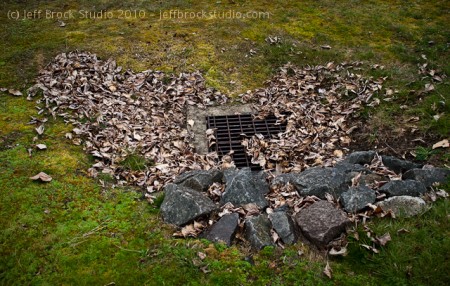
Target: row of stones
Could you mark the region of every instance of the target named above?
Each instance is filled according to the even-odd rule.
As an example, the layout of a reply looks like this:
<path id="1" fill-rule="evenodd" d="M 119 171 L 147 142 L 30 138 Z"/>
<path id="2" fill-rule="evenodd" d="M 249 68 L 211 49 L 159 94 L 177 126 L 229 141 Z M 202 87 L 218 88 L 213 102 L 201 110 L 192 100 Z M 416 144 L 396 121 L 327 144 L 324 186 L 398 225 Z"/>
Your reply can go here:
<path id="1" fill-rule="evenodd" d="M 314 195 L 324 200 L 327 193 L 339 198 L 346 212 L 357 212 L 376 201 L 376 192 L 365 185 L 368 181 L 381 178 L 362 165 L 371 163 L 376 153 L 372 151 L 351 153 L 344 161 L 331 168 L 311 168 L 299 173 L 282 174 L 274 178 L 269 186 L 263 172 L 252 172 L 248 167 L 240 170 L 234 169 L 202 171 L 193 171 L 182 174 L 174 182 L 165 186 L 165 198 L 161 207 L 161 213 L 165 222 L 182 226 L 201 216 L 206 216 L 219 209 L 219 205 L 215 204 L 205 193 L 213 183 L 225 182 L 225 190 L 220 200 L 220 206 L 231 202 L 236 208 L 250 203 L 256 204 L 261 210 L 269 206 L 266 197 L 270 190 L 289 183 L 294 186 L 300 196 Z M 299 227 L 303 235 L 320 247 L 329 242 L 330 238 L 339 235 L 337 231 L 342 232 L 348 221 L 340 218 L 346 217 L 345 213 L 324 202 L 317 202 L 300 212 L 293 218 L 289 215 L 290 210 L 284 209 L 276 210 L 268 215 L 264 214 L 245 219 L 245 236 L 251 242 L 253 247 L 258 248 L 271 243 L 270 228 L 274 229 L 284 243 L 292 243 L 296 240 Z M 444 182 L 450 171 L 438 168 L 420 169 L 421 165 L 387 156 L 382 156 L 383 164 L 396 173 L 402 173 L 402 180 L 388 182 L 378 190 L 391 198 L 377 203 L 384 209 L 392 209 L 396 214 L 400 207 L 411 210 L 408 216 L 417 213 L 426 203 L 420 198 L 434 182 Z M 213 241 L 221 240 L 230 244 L 235 234 L 239 219 L 237 213 L 223 217 L 203 235 Z M 360 186 L 351 188 L 352 178 L 361 173 Z M 320 211 L 314 212 L 317 207 Z"/>

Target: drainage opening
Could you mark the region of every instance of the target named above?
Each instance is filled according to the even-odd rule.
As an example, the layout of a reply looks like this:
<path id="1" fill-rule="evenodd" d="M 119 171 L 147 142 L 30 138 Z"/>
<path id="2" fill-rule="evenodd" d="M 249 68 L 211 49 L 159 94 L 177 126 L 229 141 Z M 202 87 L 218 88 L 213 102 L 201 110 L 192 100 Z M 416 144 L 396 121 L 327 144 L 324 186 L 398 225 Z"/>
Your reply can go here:
<path id="1" fill-rule="evenodd" d="M 245 153 L 245 147 L 241 144 L 243 137 L 250 137 L 256 134 L 262 134 L 266 140 L 273 136 L 277 136 L 277 134 L 286 130 L 286 123 L 276 124 L 277 119 L 273 114 L 264 119 L 258 119 L 254 120 L 252 114 L 242 114 L 238 115 L 208 116 L 206 117 L 207 129 L 215 129 L 215 135 L 216 139 L 215 143 L 209 146 L 209 151 L 213 151 L 217 152 L 220 158 L 233 150 L 232 158 L 237 168 L 249 167 L 253 170 L 261 170 L 260 166 L 251 163 L 251 158 Z"/>

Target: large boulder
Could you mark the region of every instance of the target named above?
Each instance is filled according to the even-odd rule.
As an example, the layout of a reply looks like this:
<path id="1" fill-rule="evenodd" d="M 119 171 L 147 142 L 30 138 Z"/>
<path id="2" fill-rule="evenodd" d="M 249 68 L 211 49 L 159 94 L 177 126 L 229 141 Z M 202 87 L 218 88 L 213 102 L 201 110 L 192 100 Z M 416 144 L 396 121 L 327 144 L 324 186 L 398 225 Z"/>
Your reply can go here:
<path id="1" fill-rule="evenodd" d="M 208 230 L 206 232 L 203 236 L 207 239 L 214 242 L 222 242 L 229 246 L 230 246 L 235 236 L 238 226 L 239 220 L 239 216 L 236 212 L 231 214 L 226 214 L 221 218 Z"/>
<path id="2" fill-rule="evenodd" d="M 310 168 L 300 173 L 292 173 L 279 175 L 273 179 L 272 184 L 273 187 L 281 184 L 283 185 L 289 183 L 293 185 L 301 197 L 302 196 L 306 196 L 313 195 L 325 200 L 325 194 L 329 193 L 337 197 L 342 193 L 348 189 L 351 184 L 351 177 L 345 172 L 339 169 L 333 168 L 327 168 L 313 167 L 315 168 Z"/>
<path id="3" fill-rule="evenodd" d="M 427 190 L 424 184 L 421 182 L 413 180 L 405 180 L 401 181 L 396 179 L 395 181 L 391 181 L 382 186 L 378 191 L 385 193 L 389 196 L 415 196 L 417 197 L 425 194 Z"/>
<path id="4" fill-rule="evenodd" d="M 345 213 L 341 210 L 337 209 L 328 201 L 319 201 L 302 210 L 294 217 L 304 236 L 317 246 L 320 248 L 324 248 L 330 241 L 336 238 L 346 231 L 346 226 L 350 225 L 350 222 Z"/>
<path id="5" fill-rule="evenodd" d="M 244 169 L 231 171 L 225 174 L 226 187 L 221 199 L 221 203 L 224 204 L 229 202 L 237 207 L 252 203 L 256 204 L 261 209 L 267 207 L 268 203 L 265 196 L 269 191 L 269 187 L 265 178 L 265 174 L 262 172 L 252 172 L 250 168 L 242 168 Z"/>
<path id="6" fill-rule="evenodd" d="M 245 235 L 246 239 L 251 243 L 252 248 L 259 250 L 266 246 L 273 246 L 274 244 L 272 240 L 271 233 L 270 234 L 271 227 L 271 223 L 268 218 L 266 214 L 262 214 L 260 215 L 248 218 L 245 221 Z"/>
<path id="7" fill-rule="evenodd" d="M 403 180 L 407 180 L 407 179 L 419 181 L 423 183 L 425 187 L 429 187 L 433 185 L 433 183 L 446 183 L 450 176 L 450 169 L 438 168 L 431 168 L 429 169 L 412 169 L 404 173 L 402 177 Z"/>
<path id="8" fill-rule="evenodd" d="M 269 219 L 271 222 L 274 229 L 280 237 L 282 241 L 286 244 L 292 244 L 296 242 L 298 238 L 298 234 L 297 231 L 296 226 L 291 217 L 284 211 L 276 211 L 269 214 Z"/>
<path id="9" fill-rule="evenodd" d="M 187 187 L 197 191 L 207 191 L 212 184 L 216 182 L 222 182 L 223 177 L 223 173 L 215 168 L 211 170 L 195 170 L 186 172 L 177 177 L 174 181 L 174 184 Z"/>
<path id="10" fill-rule="evenodd" d="M 375 151 L 358 151 L 350 154 L 345 158 L 343 162 L 353 164 L 358 164 L 362 165 L 366 164 L 370 164 L 374 157 L 376 153 Z"/>
<path id="11" fill-rule="evenodd" d="M 174 224 L 178 226 L 181 226 L 186 224 L 201 216 L 206 215 L 217 209 L 217 206 L 204 194 L 186 187 L 173 184 L 168 184 L 165 188 L 165 196 L 162 204 L 160 210 L 163 220 L 167 223 Z"/>
<path id="12" fill-rule="evenodd" d="M 396 196 L 387 199 L 383 201 L 377 203 L 377 206 L 381 207 L 382 210 L 386 212 L 390 210 L 398 217 L 410 217 L 419 214 L 424 211 L 426 207 L 426 202 L 422 199 L 417 197 L 405 196 Z"/>
<path id="13" fill-rule="evenodd" d="M 375 202 L 376 198 L 376 192 L 366 186 L 362 185 L 363 186 L 353 187 L 348 190 L 341 195 L 340 200 L 344 208 L 347 212 L 351 212 L 355 213 L 365 208 L 369 203 L 371 204 Z"/>
<path id="14" fill-rule="evenodd" d="M 421 168 L 423 166 L 422 165 L 405 160 L 402 160 L 392 156 L 388 156 L 382 155 L 384 156 L 381 156 L 383 164 L 390 169 L 394 171 L 394 172 L 398 174 L 403 173 L 411 169 L 417 168 Z"/>

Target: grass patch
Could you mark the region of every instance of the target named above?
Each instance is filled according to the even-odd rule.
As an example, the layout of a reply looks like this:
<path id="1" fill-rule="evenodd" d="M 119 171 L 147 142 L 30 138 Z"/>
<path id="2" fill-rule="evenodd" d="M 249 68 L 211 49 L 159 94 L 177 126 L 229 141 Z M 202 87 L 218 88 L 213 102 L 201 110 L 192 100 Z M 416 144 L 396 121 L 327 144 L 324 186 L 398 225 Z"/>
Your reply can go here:
<path id="1" fill-rule="evenodd" d="M 142 171 L 146 170 L 147 166 L 150 166 L 154 164 L 152 161 L 147 159 L 140 155 L 133 153 L 131 153 L 126 156 L 124 160 L 120 162 L 120 165 L 125 168 L 129 170 L 136 171 Z"/>
<path id="2" fill-rule="evenodd" d="M 333 265 L 344 272 L 339 275 L 355 275 L 355 273 L 365 273 L 370 277 L 376 277 L 382 285 L 429 285 L 430 281 L 434 285 L 447 285 L 450 281 L 447 274 L 450 245 L 449 234 L 449 222 L 448 218 L 449 206 L 447 200 L 442 200 L 435 203 L 432 208 L 422 215 L 416 218 L 393 219 L 376 219 L 367 225 L 379 236 L 389 232 L 392 238 L 391 242 L 381 249 L 379 254 L 375 254 L 362 247 L 361 244 L 372 244 L 364 231 L 359 228 L 359 241 L 350 236 L 349 256 L 338 260 Z"/>

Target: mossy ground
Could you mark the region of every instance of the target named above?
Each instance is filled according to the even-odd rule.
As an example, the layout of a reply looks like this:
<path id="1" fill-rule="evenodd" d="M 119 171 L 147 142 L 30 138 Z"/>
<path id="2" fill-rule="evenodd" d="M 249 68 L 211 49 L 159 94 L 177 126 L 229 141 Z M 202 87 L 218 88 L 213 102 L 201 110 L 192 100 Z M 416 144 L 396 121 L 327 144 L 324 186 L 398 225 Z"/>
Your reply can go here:
<path id="1" fill-rule="evenodd" d="M 299 65 L 361 60 L 386 66 L 384 70 L 364 70 L 367 75 L 389 77 L 386 85 L 399 91 L 393 102 L 382 102 L 381 106 L 362 113 L 370 122 L 369 138 L 377 139 L 383 129 L 394 129 L 405 118 L 418 115 L 420 131 L 444 138 L 449 132 L 449 82 L 445 79 L 432 93 L 420 97 L 409 91 L 423 88 L 426 81 L 417 72 L 417 63 L 424 63 L 423 54 L 431 67 L 450 74 L 448 43 L 450 36 L 447 1 L 256 1 L 114 1 L 93 0 L 87 1 L 3 1 L 0 5 L 0 86 L 24 90 L 31 85 L 39 70 L 58 53 L 76 49 L 94 52 L 103 58 L 113 57 L 124 67 L 136 70 L 155 69 L 171 72 L 202 70 L 209 85 L 232 95 L 263 86 L 280 65 L 290 62 Z M 225 249 L 201 240 L 179 240 L 171 237 L 173 230 L 158 218 L 158 209 L 142 200 L 141 194 L 131 189 L 105 187 L 85 175 L 90 161 L 80 146 L 74 146 L 63 137 L 70 127 L 59 120 L 51 119 L 38 143 L 46 143 L 47 151 L 34 151 L 30 158 L 26 149 L 33 145 L 34 126 L 27 124 L 31 116 L 36 116 L 35 103 L 0 93 L 0 284 L 85 285 L 99 284 L 198 285 L 202 284 L 221 285 L 409 285 L 449 285 L 448 201 L 438 201 L 431 210 L 417 218 L 401 220 L 382 219 L 371 222 L 371 227 L 381 234 L 389 231 L 394 239 L 378 255 L 370 254 L 351 239 L 349 256 L 342 259 L 331 259 L 334 277 L 331 281 L 322 274 L 326 259 L 314 257 L 301 244 L 282 250 L 267 249 L 253 257 L 255 266 L 244 259 L 247 255 L 235 247 Z M 8 20 L 8 11 L 32 11 L 36 9 L 57 11 L 104 10 L 115 12 L 113 19 L 63 19 L 67 26 L 61 27 L 56 19 Z M 269 19 L 181 19 L 159 20 L 160 11 L 178 10 L 185 11 L 270 11 Z M 145 18 L 116 19 L 120 9 L 144 10 Z M 47 184 L 32 182 L 29 177 L 41 171 L 51 174 L 53 181 Z M 283 41 L 278 45 L 270 45 L 264 40 L 268 36 L 280 36 Z M 142 168 L 142 160 L 134 158 L 126 168 Z M 208 254 L 204 261 L 198 261 L 198 251 Z M 396 235 L 397 229 L 407 228 L 409 233 Z M 421 147 L 428 148 L 435 142 L 424 142 Z M 321 45 L 331 45 L 331 50 L 320 49 Z M 298 257 L 298 250 L 307 251 L 304 256 Z M 406 111 L 400 109 L 401 104 L 410 106 Z"/>

